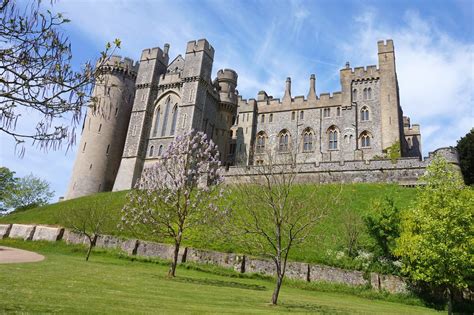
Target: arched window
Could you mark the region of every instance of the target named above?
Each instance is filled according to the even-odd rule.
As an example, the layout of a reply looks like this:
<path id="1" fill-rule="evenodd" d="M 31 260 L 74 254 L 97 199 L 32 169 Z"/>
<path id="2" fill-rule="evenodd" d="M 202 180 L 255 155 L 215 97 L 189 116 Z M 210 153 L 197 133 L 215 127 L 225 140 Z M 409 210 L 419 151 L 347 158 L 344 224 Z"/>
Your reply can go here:
<path id="1" fill-rule="evenodd" d="M 280 132 L 279 137 L 279 152 L 288 152 L 289 146 L 289 135 L 288 131 L 284 130 L 285 131 Z"/>
<path id="2" fill-rule="evenodd" d="M 154 146 L 151 146 L 149 152 L 149 157 L 153 157 L 154 151 Z"/>
<path id="3" fill-rule="evenodd" d="M 176 127 L 177 118 L 178 108 L 177 104 L 176 103 L 173 109 L 172 120 L 172 122 L 170 131 L 170 135 L 174 135 Z"/>
<path id="4" fill-rule="evenodd" d="M 367 90 L 367 98 L 368 100 L 372 99 L 372 89 L 369 87 Z"/>
<path id="5" fill-rule="evenodd" d="M 357 89 L 353 89 L 352 94 L 352 100 L 356 100 L 357 98 Z"/>
<path id="6" fill-rule="evenodd" d="M 182 124 L 182 125 L 183 130 L 186 126 L 187 118 L 187 114 L 185 114 L 183 115 Z"/>
<path id="7" fill-rule="evenodd" d="M 156 137 L 158 135 L 158 131 L 160 126 L 160 108 L 159 106 L 156 110 L 155 117 L 155 125 L 153 131 L 153 137 Z M 135 129 L 134 130 L 135 132 Z"/>
<path id="8" fill-rule="evenodd" d="M 300 120 L 303 120 L 304 118 L 304 111 L 300 111 Z"/>
<path id="9" fill-rule="evenodd" d="M 166 101 L 164 114 L 163 118 L 163 121 L 161 135 L 162 137 L 165 136 L 166 129 L 167 125 L 168 116 L 169 112 L 170 102 L 171 100 L 169 95 Z"/>
<path id="10" fill-rule="evenodd" d="M 407 138 L 407 141 L 409 149 L 411 149 L 413 145 L 412 143 L 412 139 L 411 138 Z"/>
<path id="11" fill-rule="evenodd" d="M 265 121 L 265 116 L 263 113 L 261 116 L 261 123 L 264 123 Z"/>
<path id="12" fill-rule="evenodd" d="M 312 133 L 311 129 L 306 129 L 303 133 L 303 152 L 309 152 L 313 150 L 313 131 Z"/>
<path id="13" fill-rule="evenodd" d="M 341 116 L 341 107 L 337 107 L 337 116 Z"/>
<path id="14" fill-rule="evenodd" d="M 371 144 L 371 139 L 370 134 L 366 131 L 365 131 L 361 133 L 360 138 L 361 148 L 369 148 Z"/>
<path id="15" fill-rule="evenodd" d="M 367 93 L 367 88 L 364 88 L 363 93 L 363 100 L 367 100 L 368 92 Z"/>
<path id="16" fill-rule="evenodd" d="M 328 129 L 329 151 L 330 150 L 337 150 L 338 148 L 338 132 L 336 127 L 334 126 L 333 126 Z"/>
<path id="17" fill-rule="evenodd" d="M 367 106 L 363 106 L 365 107 L 362 107 L 360 112 L 361 116 L 361 121 L 368 121 L 369 119 L 369 110 Z"/>
<path id="18" fill-rule="evenodd" d="M 163 145 L 160 145 L 158 151 L 158 156 L 161 156 L 163 147 Z"/>
<path id="19" fill-rule="evenodd" d="M 256 149 L 257 153 L 262 153 L 266 150 L 265 149 L 266 136 L 264 132 L 260 132 L 257 136 L 257 147 Z"/>
<path id="20" fill-rule="evenodd" d="M 269 117 L 269 122 L 273 122 L 273 113 L 271 113 Z"/>
<path id="21" fill-rule="evenodd" d="M 295 112 L 293 111 L 291 115 L 291 120 L 295 120 Z"/>

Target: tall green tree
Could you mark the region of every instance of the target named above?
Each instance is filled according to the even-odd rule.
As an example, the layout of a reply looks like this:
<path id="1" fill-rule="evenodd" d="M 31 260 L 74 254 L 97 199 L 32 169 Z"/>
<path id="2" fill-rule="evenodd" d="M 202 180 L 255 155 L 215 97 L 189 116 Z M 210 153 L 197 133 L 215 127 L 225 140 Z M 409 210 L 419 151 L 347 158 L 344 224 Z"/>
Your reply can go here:
<path id="1" fill-rule="evenodd" d="M 452 302 L 453 290 L 467 287 L 469 275 L 473 275 L 474 232 L 473 218 L 474 204 L 474 191 L 464 184 L 460 175 L 444 158 L 436 157 L 427 169 L 426 174 L 420 179 L 426 184 L 419 189 L 416 202 L 413 208 L 403 213 L 402 220 L 402 232 L 397 244 L 396 253 L 402 259 L 403 269 L 412 280 L 425 282 L 444 289 L 448 304 L 448 314 L 452 313 L 453 306 Z"/>
<path id="2" fill-rule="evenodd" d="M 458 140 L 456 148 L 459 155 L 461 171 L 463 175 L 466 185 L 474 185 L 474 128 L 469 132 L 459 140 Z"/>
<path id="3" fill-rule="evenodd" d="M 11 194 L 14 187 L 17 179 L 14 176 L 15 172 L 12 171 L 6 167 L 0 167 L 0 212 L 3 212 L 8 210 L 7 206 L 5 204 L 5 200 L 8 199 Z"/>

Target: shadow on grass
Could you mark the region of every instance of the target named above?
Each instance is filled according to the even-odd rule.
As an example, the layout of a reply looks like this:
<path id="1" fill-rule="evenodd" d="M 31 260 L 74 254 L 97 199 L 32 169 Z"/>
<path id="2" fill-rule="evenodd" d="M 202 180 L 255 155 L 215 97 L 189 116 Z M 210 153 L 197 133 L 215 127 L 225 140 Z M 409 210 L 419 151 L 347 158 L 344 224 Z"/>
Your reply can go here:
<path id="1" fill-rule="evenodd" d="M 329 314 L 354 314 L 354 310 L 341 308 L 337 308 L 320 305 L 305 303 L 282 303 L 278 306 L 285 311 L 291 312 L 298 311 L 302 311 L 306 313 Z"/>
<path id="2" fill-rule="evenodd" d="M 166 279 L 177 282 L 197 284 L 200 285 L 205 285 L 221 287 L 225 287 L 245 289 L 249 290 L 264 291 L 268 289 L 265 286 L 253 284 L 248 284 L 236 282 L 229 281 L 225 281 L 213 279 L 206 279 L 208 278 L 200 279 L 180 276 L 173 278 L 166 278 Z"/>

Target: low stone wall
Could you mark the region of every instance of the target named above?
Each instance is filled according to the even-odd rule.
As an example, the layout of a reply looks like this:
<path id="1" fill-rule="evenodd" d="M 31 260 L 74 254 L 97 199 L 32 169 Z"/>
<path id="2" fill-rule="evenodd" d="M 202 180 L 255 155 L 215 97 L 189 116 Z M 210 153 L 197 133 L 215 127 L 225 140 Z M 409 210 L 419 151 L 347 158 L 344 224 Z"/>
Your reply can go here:
<path id="1" fill-rule="evenodd" d="M 10 224 L 0 224 L 0 239 L 7 238 L 9 235 L 11 228 L 12 225 Z"/>
<path id="2" fill-rule="evenodd" d="M 34 234 L 32 240 L 35 241 L 41 240 L 50 241 L 57 241 L 61 239 L 65 230 L 62 228 L 49 227 L 41 226 L 36 226 Z"/>
<path id="3" fill-rule="evenodd" d="M 373 289 L 380 290 L 384 290 L 393 293 L 404 293 L 408 291 L 407 284 L 401 278 L 391 275 L 384 275 L 376 273 L 370 273 L 370 282 Z"/>
<path id="4" fill-rule="evenodd" d="M 28 240 L 32 240 L 32 239 L 36 226 L 32 225 L 17 224 L 13 224 L 10 231 L 9 236 L 10 238 Z"/>
<path id="5" fill-rule="evenodd" d="M 290 279 L 300 280 L 309 282 L 320 281 L 343 284 L 351 286 L 371 285 L 374 290 L 385 290 L 392 293 L 405 293 L 409 291 L 406 284 L 400 277 L 370 273 L 370 279 L 364 279 L 364 274 L 360 271 L 342 269 L 333 267 L 296 262 L 288 262 L 285 275 Z M 243 255 L 191 248 L 180 248 L 178 262 L 192 262 L 202 264 L 210 264 L 231 269 L 243 273 L 257 273 L 270 276 L 275 276 L 275 265 L 273 261 Z M 88 244 L 87 236 L 65 229 L 40 226 L 13 224 L 14 225 L 4 224 L 0 226 L 0 238 L 4 237 L 21 238 L 25 240 L 46 240 L 53 241 L 62 239 L 68 244 Z M 134 255 L 146 257 L 156 257 L 162 259 L 169 260 L 173 259 L 174 245 L 144 241 L 133 239 L 125 240 L 109 235 L 102 235 L 97 238 L 96 247 L 122 250 L 129 255 Z"/>

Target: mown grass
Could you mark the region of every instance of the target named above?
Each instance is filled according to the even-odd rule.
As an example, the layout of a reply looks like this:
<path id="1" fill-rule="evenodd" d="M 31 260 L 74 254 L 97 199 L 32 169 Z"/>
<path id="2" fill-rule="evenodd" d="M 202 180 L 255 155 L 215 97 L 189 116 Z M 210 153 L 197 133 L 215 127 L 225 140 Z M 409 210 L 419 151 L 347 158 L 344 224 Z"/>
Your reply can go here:
<path id="1" fill-rule="evenodd" d="M 356 262 L 346 258 L 336 258 L 334 254 L 328 254 L 345 249 L 344 234 L 344 225 L 348 211 L 360 218 L 372 211 L 371 206 L 373 200 L 387 196 L 393 197 L 396 205 L 401 209 L 408 207 L 416 195 L 416 190 L 412 188 L 406 188 L 390 184 L 346 184 L 341 186 L 340 201 L 327 214 L 316 226 L 311 237 L 300 247 L 293 250 L 289 256 L 292 260 L 326 264 L 340 267 L 360 269 L 362 267 Z M 103 193 L 61 202 L 38 208 L 13 213 L 0 218 L 0 222 L 15 223 L 27 223 L 60 225 L 64 223 L 58 214 L 62 211 L 80 211 L 83 207 L 98 206 L 104 206 L 113 213 L 116 221 L 105 233 L 123 237 L 137 237 L 128 231 L 117 229 L 116 226 L 120 219 L 120 211 L 126 200 L 126 191 L 121 192 Z M 230 241 L 212 233 L 208 228 L 198 231 L 190 231 L 184 245 L 221 251 L 247 253 L 246 249 Z M 328 185 L 317 186 L 308 184 L 295 186 L 295 193 L 301 196 L 314 196 L 305 200 L 310 204 L 318 203 L 314 198 L 322 194 L 334 194 L 339 190 L 340 186 Z M 237 211 L 242 211 L 242 207 L 246 202 L 245 196 L 232 189 L 223 202 L 230 205 Z M 369 249 L 373 246 L 373 242 L 368 235 L 363 224 L 359 226 L 361 232 L 359 238 L 359 247 Z M 167 239 L 157 239 L 150 236 L 148 239 L 167 243 Z M 322 190 L 319 194 L 312 195 L 312 191 L 317 188 Z"/>
<path id="2" fill-rule="evenodd" d="M 200 313 L 243 313 L 247 314 L 268 313 L 284 313 L 359 314 L 435 314 L 435 311 L 419 305 L 411 305 L 381 300 L 383 295 L 364 298 L 328 285 L 313 283 L 301 288 L 291 282 L 285 283 L 280 294 L 280 305 L 274 307 L 269 304 L 273 287 L 273 280 L 264 277 L 248 275 L 241 277 L 229 270 L 219 270 L 211 266 L 184 265 L 178 267 L 177 278 L 171 279 L 166 276 L 168 266 L 162 262 L 150 263 L 138 260 L 120 258 L 119 254 L 103 251 L 94 252 L 89 262 L 84 261 L 85 248 L 78 246 L 70 246 L 63 243 L 29 242 L 10 240 L 1 240 L 0 245 L 16 247 L 38 252 L 46 256 L 46 260 L 36 263 L 12 264 L 0 264 L 0 312 L 13 313 L 83 313 L 88 314 L 131 313 Z M 417 299 L 406 297 L 405 303 L 422 304 Z M 365 288 L 354 289 L 364 293 Z"/>

